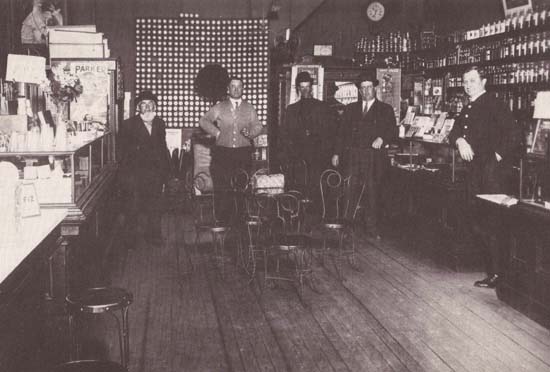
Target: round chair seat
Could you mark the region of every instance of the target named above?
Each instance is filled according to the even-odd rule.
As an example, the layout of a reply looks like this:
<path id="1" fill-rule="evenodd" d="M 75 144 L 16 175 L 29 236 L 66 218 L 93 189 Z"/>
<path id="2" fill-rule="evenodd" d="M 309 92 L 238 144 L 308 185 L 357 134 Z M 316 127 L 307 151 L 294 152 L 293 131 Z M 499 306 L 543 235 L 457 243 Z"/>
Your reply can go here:
<path id="1" fill-rule="evenodd" d="M 262 222 L 258 219 L 253 219 L 245 221 L 245 224 L 248 226 L 259 226 L 261 223 Z"/>
<path id="2" fill-rule="evenodd" d="M 81 312 L 92 313 L 101 313 L 113 310 L 121 309 L 129 306 L 133 300 L 133 295 L 124 289 L 115 287 L 100 287 L 87 289 L 81 293 L 75 294 L 69 294 L 66 298 L 68 306 Z"/>
<path id="3" fill-rule="evenodd" d="M 79 361 L 72 361 L 58 366 L 51 370 L 51 372 L 127 372 L 127 370 L 121 365 L 117 363 L 109 361 L 89 360 L 81 360 Z"/>
<path id="4" fill-rule="evenodd" d="M 326 223 L 323 225 L 325 228 L 332 229 L 343 229 L 345 227 L 343 223 L 339 223 L 333 222 L 335 223 Z"/>
<path id="5" fill-rule="evenodd" d="M 223 226 L 218 226 L 214 227 L 210 227 L 210 231 L 214 232 L 215 233 L 220 233 L 225 232 L 229 229 L 227 227 Z"/>
<path id="6" fill-rule="evenodd" d="M 282 251 L 289 251 L 297 249 L 303 246 L 301 245 L 283 244 L 279 244 L 281 245 L 275 245 L 274 247 Z"/>
<path id="7" fill-rule="evenodd" d="M 306 245 L 308 238 L 307 236 L 300 234 L 294 235 L 283 235 L 278 243 L 273 246 L 281 250 L 290 250 L 302 248 Z"/>

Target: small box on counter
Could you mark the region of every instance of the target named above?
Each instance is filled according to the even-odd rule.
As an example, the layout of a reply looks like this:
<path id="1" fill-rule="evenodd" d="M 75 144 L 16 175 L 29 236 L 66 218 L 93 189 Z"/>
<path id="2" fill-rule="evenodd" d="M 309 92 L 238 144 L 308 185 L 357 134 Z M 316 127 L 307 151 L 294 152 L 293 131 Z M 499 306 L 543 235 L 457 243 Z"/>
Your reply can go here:
<path id="1" fill-rule="evenodd" d="M 103 33 L 93 32 L 88 32 L 76 31 L 61 29 L 51 29 L 48 35 L 48 39 L 50 44 L 99 44 L 103 43 Z"/>
<path id="2" fill-rule="evenodd" d="M 65 43 L 49 43 L 50 58 L 105 58 L 104 47 L 104 43 L 94 44 L 87 44 Z"/>

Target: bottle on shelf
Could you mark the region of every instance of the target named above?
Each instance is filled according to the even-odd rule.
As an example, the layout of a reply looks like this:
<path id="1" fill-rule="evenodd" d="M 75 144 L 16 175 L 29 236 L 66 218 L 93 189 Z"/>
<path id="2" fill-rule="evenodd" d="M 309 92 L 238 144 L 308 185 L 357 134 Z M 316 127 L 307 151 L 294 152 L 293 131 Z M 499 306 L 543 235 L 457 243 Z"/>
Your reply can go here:
<path id="1" fill-rule="evenodd" d="M 539 23 L 539 15 L 538 6 L 535 6 L 534 10 L 532 14 L 532 17 L 531 26 L 535 28 L 536 27 L 538 27 Z"/>
<path id="2" fill-rule="evenodd" d="M 524 12 L 522 11 L 521 10 L 518 16 L 517 26 L 517 30 L 518 29 L 520 30 L 524 28 L 524 20 L 525 22 Z"/>

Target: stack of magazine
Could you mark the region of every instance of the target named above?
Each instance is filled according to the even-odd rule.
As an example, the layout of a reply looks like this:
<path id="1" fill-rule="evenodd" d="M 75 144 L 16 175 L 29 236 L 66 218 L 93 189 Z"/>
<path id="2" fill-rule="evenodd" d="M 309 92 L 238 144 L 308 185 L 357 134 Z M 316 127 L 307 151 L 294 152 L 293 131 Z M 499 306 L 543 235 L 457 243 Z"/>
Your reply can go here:
<path id="1" fill-rule="evenodd" d="M 420 138 L 422 139 L 440 143 L 444 142 L 449 134 L 454 124 L 454 119 L 448 117 L 448 112 L 442 112 L 438 114 L 424 115 L 416 114 L 414 106 L 409 106 L 406 116 L 402 123 L 406 127 L 408 127 L 405 133 L 405 138 Z"/>

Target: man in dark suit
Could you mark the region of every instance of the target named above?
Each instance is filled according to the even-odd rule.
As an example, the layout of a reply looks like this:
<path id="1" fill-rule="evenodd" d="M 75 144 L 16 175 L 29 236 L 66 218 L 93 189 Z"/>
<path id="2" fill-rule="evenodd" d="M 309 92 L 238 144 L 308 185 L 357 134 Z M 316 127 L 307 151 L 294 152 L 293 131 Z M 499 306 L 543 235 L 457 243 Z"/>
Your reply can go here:
<path id="1" fill-rule="evenodd" d="M 296 184 L 303 186 L 303 170 L 299 169 L 301 161 L 305 161 L 307 168 L 307 188 L 301 191 L 307 192 L 314 202 L 314 206 L 321 204 L 319 189 L 319 180 L 321 172 L 330 166 L 330 156 L 333 151 L 335 138 L 336 118 L 333 112 L 325 102 L 313 98 L 312 91 L 313 80 L 308 72 L 299 72 L 294 83 L 301 99 L 287 107 L 280 131 L 279 140 L 279 149 L 282 162 L 294 166 L 289 171 L 295 170 L 291 176 L 295 178 Z M 289 180 L 291 185 L 293 180 Z"/>
<path id="2" fill-rule="evenodd" d="M 389 105 L 376 99 L 376 87 L 378 83 L 375 71 L 364 71 L 359 75 L 358 83 L 361 99 L 354 103 L 347 105 L 344 112 L 340 133 L 338 137 L 338 150 L 332 158 L 332 164 L 337 167 L 340 162 L 340 158 L 347 148 L 349 158 L 346 162 L 347 166 L 347 172 L 351 177 L 351 192 L 350 199 L 352 207 L 358 204 L 360 196 L 368 232 L 376 238 L 380 238 L 379 226 L 382 213 L 382 197 L 381 193 L 382 185 L 389 163 L 386 151 L 386 147 L 397 135 L 396 121 L 393 108 Z M 365 185 L 365 190 L 361 198 L 363 185 Z"/>
<path id="3" fill-rule="evenodd" d="M 481 246 L 487 277 L 473 284 L 479 287 L 494 288 L 500 279 L 503 268 L 503 255 L 495 241 L 496 236 L 488 237 L 485 233 L 498 231 L 498 226 L 489 226 L 490 218 L 483 214 L 484 210 L 476 207 L 475 198 L 477 194 L 485 194 L 506 193 L 505 170 L 510 164 L 513 159 L 519 144 L 519 132 L 512 115 L 508 108 L 485 91 L 486 78 L 477 67 L 473 65 L 463 75 L 464 90 L 469 97 L 469 103 L 464 107 L 456 121 L 449 135 L 449 142 L 456 145 L 463 160 L 467 162 L 468 176 L 467 180 L 468 214 L 469 222 L 477 242 Z"/>
<path id="4" fill-rule="evenodd" d="M 125 239 L 127 245 L 131 247 L 135 242 L 136 230 L 139 212 L 144 213 L 148 219 L 145 229 L 145 238 L 148 243 L 156 245 L 162 244 L 161 229 L 161 216 L 159 206 L 159 201 L 163 186 L 168 179 L 170 166 L 169 157 L 165 136 L 165 122 L 156 115 L 157 98 L 151 91 L 142 91 L 136 99 L 138 114 L 124 121 L 121 126 L 118 137 L 120 160 L 119 176 L 121 188 L 125 199 L 126 234 Z"/>

